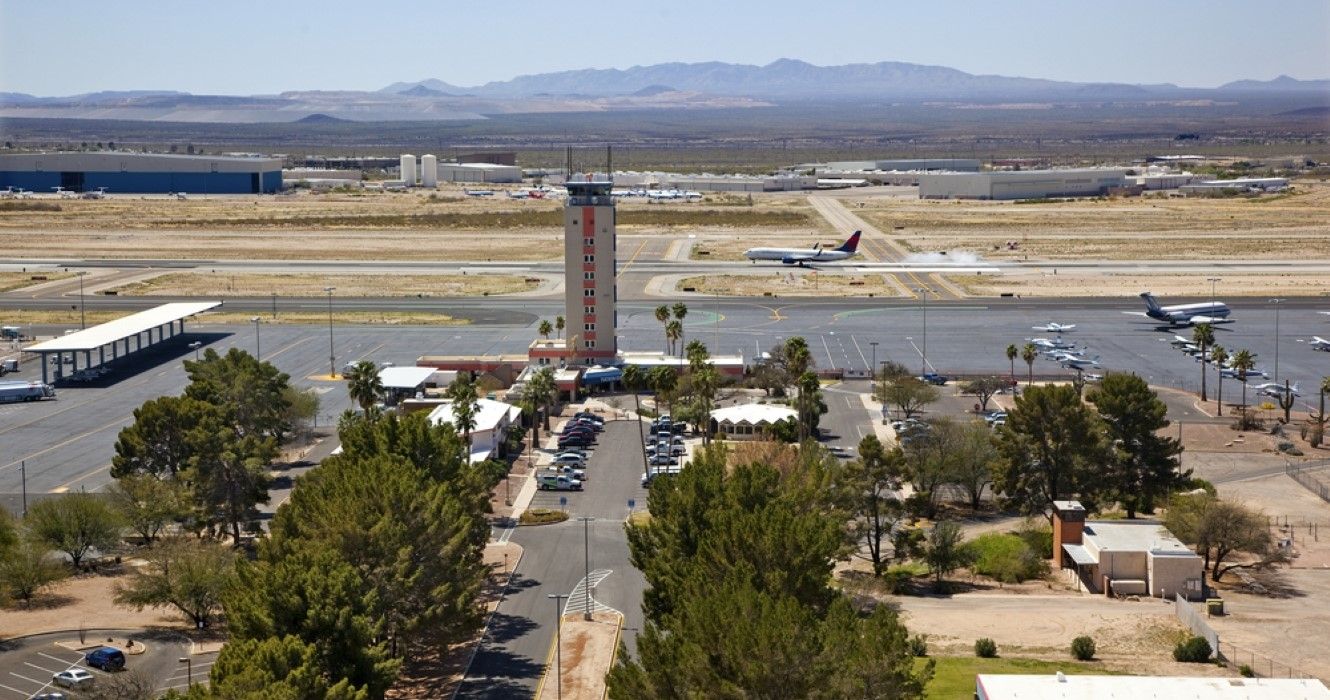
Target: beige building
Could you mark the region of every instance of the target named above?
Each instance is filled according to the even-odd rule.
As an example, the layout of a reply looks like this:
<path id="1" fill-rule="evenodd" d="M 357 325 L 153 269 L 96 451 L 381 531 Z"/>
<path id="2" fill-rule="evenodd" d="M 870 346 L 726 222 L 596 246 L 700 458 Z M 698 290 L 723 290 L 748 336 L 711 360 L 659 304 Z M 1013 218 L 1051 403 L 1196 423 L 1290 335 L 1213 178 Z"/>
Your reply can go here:
<path id="1" fill-rule="evenodd" d="M 1156 521 L 1136 520 L 1086 521 L 1086 510 L 1076 501 L 1056 501 L 1054 505 L 1054 567 L 1071 571 L 1088 591 L 1110 595 L 1143 595 L 1173 599 L 1177 593 L 1188 599 L 1199 599 L 1203 592 L 1203 560 Z"/>
<path id="2" fill-rule="evenodd" d="M 971 173 L 924 173 L 919 176 L 919 198 L 924 199 L 975 199 L 998 200 L 1033 199 L 1048 197 L 1098 196 L 1126 186 L 1126 169 L 1100 168 L 1028 170 L 1022 171 L 995 171 Z"/>

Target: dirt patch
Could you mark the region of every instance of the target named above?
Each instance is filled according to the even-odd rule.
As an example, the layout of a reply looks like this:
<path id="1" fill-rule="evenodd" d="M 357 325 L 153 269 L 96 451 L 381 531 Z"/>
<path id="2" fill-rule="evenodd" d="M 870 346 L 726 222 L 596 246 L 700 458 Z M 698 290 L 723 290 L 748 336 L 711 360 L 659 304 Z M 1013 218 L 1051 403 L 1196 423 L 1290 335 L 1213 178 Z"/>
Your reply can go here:
<path id="1" fill-rule="evenodd" d="M 400 296 L 435 297 L 486 296 L 535 290 L 539 283 L 520 276 L 483 274 L 431 275 L 394 274 L 385 276 L 357 275 L 234 274 L 189 272 L 168 274 L 114 288 L 119 296 L 270 296 L 321 297 L 329 285 L 336 288 L 338 296 L 361 297 Z"/>
<path id="2" fill-rule="evenodd" d="M 560 679 L 554 679 L 547 671 L 537 700 L 555 700 L 562 692 L 562 697 L 586 700 L 599 700 L 606 692 L 605 676 L 613 664 L 623 618 L 619 613 L 595 612 L 591 621 L 584 620 L 580 614 L 563 617 L 561 651 L 552 650 L 549 669 L 553 669 L 561 653 L 562 660 Z"/>
<path id="3" fill-rule="evenodd" d="M 778 270 L 767 274 L 757 275 L 712 275 L 686 278 L 679 281 L 677 289 L 693 288 L 696 293 L 729 296 L 759 297 L 764 296 L 822 296 L 847 297 L 864 296 L 883 297 L 898 296 L 896 287 L 887 283 L 882 275 L 869 274 L 865 275 L 824 274 L 809 270 Z"/>
<path id="4" fill-rule="evenodd" d="M 72 277 L 73 273 L 57 272 L 41 272 L 37 273 L 21 272 L 0 272 L 0 293 L 6 292 L 34 285 L 65 278 Z M 34 276 L 46 278 L 34 280 Z"/>
<path id="5" fill-rule="evenodd" d="M 115 584 L 127 582 L 128 574 L 123 572 L 112 574 L 85 574 L 65 579 L 34 600 L 30 608 L 19 602 L 3 608 L 0 614 L 0 637 L 6 638 L 62 630 L 92 629 L 99 628 L 138 629 L 152 627 L 190 629 L 186 621 L 170 608 L 146 608 L 140 611 L 118 605 L 113 602 Z"/>

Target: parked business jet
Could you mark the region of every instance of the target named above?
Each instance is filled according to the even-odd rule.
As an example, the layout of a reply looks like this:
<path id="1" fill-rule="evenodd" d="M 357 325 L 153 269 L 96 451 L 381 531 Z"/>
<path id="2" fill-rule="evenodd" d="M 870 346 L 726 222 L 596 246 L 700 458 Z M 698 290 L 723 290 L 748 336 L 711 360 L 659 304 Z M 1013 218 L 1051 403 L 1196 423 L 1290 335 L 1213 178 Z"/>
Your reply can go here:
<path id="1" fill-rule="evenodd" d="M 104 199 L 107 191 L 109 187 L 99 187 L 94 190 L 86 191 L 81 194 L 81 199 Z"/>
<path id="2" fill-rule="evenodd" d="M 50 188 L 61 198 L 66 199 L 73 199 L 78 197 L 79 193 L 72 190 L 69 190 L 59 186 Z"/>
<path id="3" fill-rule="evenodd" d="M 807 263 L 832 262 L 843 261 L 855 255 L 861 232 L 856 230 L 841 246 L 829 250 L 821 248 L 819 244 L 811 249 L 773 248 L 752 248 L 745 251 L 745 256 L 752 261 L 765 260 L 779 261 L 787 265 L 794 265 L 803 266 Z"/>
<path id="4" fill-rule="evenodd" d="M 1066 325 L 1055 322 L 1050 322 L 1044 325 L 1031 327 L 1034 330 L 1052 333 L 1058 333 L 1071 332 L 1076 328 L 1076 324 L 1066 324 Z"/>
<path id="5" fill-rule="evenodd" d="M 1211 302 L 1166 306 L 1161 306 L 1149 291 L 1139 294 L 1145 301 L 1148 310 L 1143 313 L 1147 317 L 1173 325 L 1193 325 L 1203 323 L 1216 324 L 1233 322 L 1228 317 L 1231 312 L 1228 306 L 1222 302 Z M 1140 312 L 1128 312 L 1135 314 Z"/>

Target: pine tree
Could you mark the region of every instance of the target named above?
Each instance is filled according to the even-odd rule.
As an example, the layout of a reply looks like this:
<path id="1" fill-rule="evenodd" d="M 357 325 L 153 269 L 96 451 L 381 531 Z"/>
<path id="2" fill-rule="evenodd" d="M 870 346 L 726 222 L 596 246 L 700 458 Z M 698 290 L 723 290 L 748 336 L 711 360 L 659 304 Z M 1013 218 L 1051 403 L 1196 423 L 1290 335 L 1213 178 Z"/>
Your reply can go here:
<path id="1" fill-rule="evenodd" d="M 1027 514 L 1049 516 L 1053 500 L 1077 496 L 1090 507 L 1109 487 L 1098 469 L 1108 458 L 1103 423 L 1089 410 L 1070 385 L 1049 385 L 1029 388 L 1018 397 L 999 435 L 999 450 L 1001 458 L 995 480 L 996 489 L 1010 505 Z"/>
<path id="2" fill-rule="evenodd" d="M 1128 518 L 1134 518 L 1137 512 L 1151 512 L 1156 501 L 1184 484 L 1191 472 L 1181 473 L 1179 458 L 1183 446 L 1174 438 L 1163 436 L 1158 432 L 1171 425 L 1166 418 L 1167 407 L 1140 377 L 1123 373 L 1109 373 L 1090 394 L 1089 401 L 1094 404 L 1107 430 L 1111 445 L 1108 469 L 1109 492 L 1126 510 Z"/>

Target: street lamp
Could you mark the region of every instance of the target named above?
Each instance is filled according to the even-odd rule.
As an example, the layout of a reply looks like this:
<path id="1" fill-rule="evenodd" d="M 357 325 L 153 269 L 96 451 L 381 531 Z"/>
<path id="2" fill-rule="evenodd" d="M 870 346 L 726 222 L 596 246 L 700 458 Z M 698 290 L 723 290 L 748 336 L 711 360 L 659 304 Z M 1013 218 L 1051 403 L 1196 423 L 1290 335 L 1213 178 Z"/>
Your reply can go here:
<path id="1" fill-rule="evenodd" d="M 587 621 L 592 621 L 592 615 L 590 594 L 589 567 L 589 523 L 596 519 L 592 517 L 585 516 L 577 518 L 584 524 L 584 559 L 585 565 L 584 572 L 585 576 L 583 584 L 584 592 L 584 614 L 583 619 Z"/>
<path id="2" fill-rule="evenodd" d="M 177 662 L 187 664 L 187 686 L 192 688 L 192 660 L 188 657 L 180 657 Z"/>
<path id="3" fill-rule="evenodd" d="M 870 341 L 869 343 L 872 349 L 872 354 L 873 360 L 870 367 L 871 381 L 875 384 L 877 377 L 877 367 L 876 354 L 879 343 L 878 341 Z"/>
<path id="4" fill-rule="evenodd" d="M 333 340 L 332 294 L 336 287 L 329 286 L 324 289 L 328 296 L 328 315 L 329 323 L 328 328 L 329 332 L 330 362 L 330 377 L 336 379 L 335 360 L 335 354 Z"/>
<path id="5" fill-rule="evenodd" d="M 561 624 L 562 618 L 561 601 L 569 596 L 562 594 L 548 594 L 547 597 L 554 600 L 556 604 L 556 670 L 555 668 L 557 698 L 561 700 L 561 671 L 562 667 L 561 656 Z"/>
<path id="6" fill-rule="evenodd" d="M 200 341 L 195 341 L 188 344 L 189 348 L 194 350 L 196 362 L 199 360 L 199 351 L 203 343 Z"/>
<path id="7" fill-rule="evenodd" d="M 1274 381 L 1277 385 L 1280 376 L 1279 372 L 1280 324 L 1280 305 L 1287 299 L 1279 298 L 1272 298 L 1268 301 L 1275 307 L 1275 324 Z"/>
<path id="8" fill-rule="evenodd" d="M 86 271 L 79 271 L 75 273 L 78 278 L 79 284 L 80 323 L 80 328 L 85 329 L 86 327 L 83 278 L 87 273 Z"/>
<path id="9" fill-rule="evenodd" d="M 260 324 L 260 317 L 254 315 L 251 319 L 255 327 L 256 335 L 256 360 L 261 361 L 261 347 Z"/>
<path id="10" fill-rule="evenodd" d="M 1211 296 L 1210 300 L 1211 304 L 1211 313 L 1213 313 L 1213 309 L 1215 301 L 1215 286 L 1218 281 L 1222 281 L 1222 278 L 1214 277 L 1210 277 L 1205 280 L 1210 283 L 1211 287 Z"/>
<path id="11" fill-rule="evenodd" d="M 919 294 L 921 300 L 922 316 L 922 344 L 921 351 L 922 367 L 921 374 L 927 374 L 928 369 L 927 354 L 927 295 L 933 291 L 924 287 L 912 289 L 915 293 Z"/>

